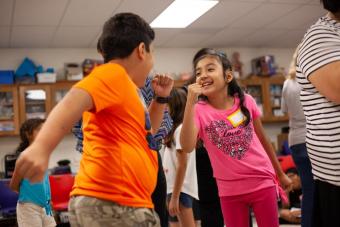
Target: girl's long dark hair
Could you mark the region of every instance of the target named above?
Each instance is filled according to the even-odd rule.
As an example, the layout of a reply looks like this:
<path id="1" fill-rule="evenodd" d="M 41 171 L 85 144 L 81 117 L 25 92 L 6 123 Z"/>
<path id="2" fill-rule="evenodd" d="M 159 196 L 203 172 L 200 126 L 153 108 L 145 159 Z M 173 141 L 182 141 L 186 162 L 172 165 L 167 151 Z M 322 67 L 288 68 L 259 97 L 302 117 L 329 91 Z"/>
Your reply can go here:
<path id="1" fill-rule="evenodd" d="M 29 142 L 29 136 L 33 136 L 32 135 L 35 129 L 39 128 L 44 122 L 44 119 L 36 118 L 32 118 L 34 119 L 29 119 L 24 122 L 21 126 L 20 131 L 20 138 L 21 140 L 19 145 L 16 150 L 16 154 L 18 155 L 23 151 L 30 145 Z"/>
<path id="2" fill-rule="evenodd" d="M 174 143 L 174 135 L 175 131 L 179 125 L 183 122 L 185 106 L 186 105 L 187 95 L 186 90 L 182 88 L 175 88 L 171 91 L 170 98 L 171 96 L 169 103 L 169 112 L 171 117 L 173 121 L 173 127 L 165 138 L 165 145 L 170 148 Z"/>
<path id="3" fill-rule="evenodd" d="M 193 77 L 190 82 L 193 83 L 196 81 L 196 76 L 195 70 L 197 65 L 199 61 L 205 57 L 210 56 L 216 57 L 221 63 L 223 68 L 224 76 L 225 80 L 226 78 L 226 71 L 228 70 L 232 71 L 232 66 L 225 53 L 216 50 L 211 48 L 203 48 L 197 52 L 194 57 L 193 62 L 193 73 L 194 71 Z M 242 112 L 246 117 L 245 125 L 248 125 L 250 121 L 250 113 L 249 111 L 244 104 L 245 96 L 243 91 L 236 81 L 235 77 L 233 77 L 233 79 L 229 82 L 228 87 L 228 94 L 229 96 L 233 96 L 233 98 L 236 94 L 240 100 L 240 108 Z M 206 100 L 207 100 L 207 97 L 201 97 Z"/>

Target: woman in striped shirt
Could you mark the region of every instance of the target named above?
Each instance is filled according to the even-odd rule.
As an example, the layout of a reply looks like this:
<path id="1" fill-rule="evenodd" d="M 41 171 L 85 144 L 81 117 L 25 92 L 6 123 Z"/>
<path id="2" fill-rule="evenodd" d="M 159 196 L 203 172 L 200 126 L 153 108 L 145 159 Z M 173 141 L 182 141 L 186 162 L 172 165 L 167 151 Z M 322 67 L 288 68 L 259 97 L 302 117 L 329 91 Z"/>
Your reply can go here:
<path id="1" fill-rule="evenodd" d="M 340 0 L 321 0 L 325 8 L 329 13 L 325 16 L 320 18 L 306 33 L 300 45 L 297 60 L 297 80 L 301 87 L 300 99 L 306 118 L 306 144 L 309 157 L 311 161 L 315 184 L 315 194 L 313 218 L 313 225 L 319 227 L 340 226 L 340 217 L 339 213 L 340 207 Z"/>

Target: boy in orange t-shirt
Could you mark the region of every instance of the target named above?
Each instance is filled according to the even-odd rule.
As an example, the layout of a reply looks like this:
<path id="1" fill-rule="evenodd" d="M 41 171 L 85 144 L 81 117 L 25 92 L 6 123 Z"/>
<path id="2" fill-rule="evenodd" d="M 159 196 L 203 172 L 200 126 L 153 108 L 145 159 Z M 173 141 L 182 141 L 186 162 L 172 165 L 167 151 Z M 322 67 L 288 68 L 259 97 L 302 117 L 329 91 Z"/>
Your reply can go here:
<path id="1" fill-rule="evenodd" d="M 72 226 L 139 226 L 142 222 L 144 226 L 159 226 L 159 220 L 153 209 L 151 198 L 156 182 L 158 165 L 156 149 L 151 133 L 157 130 L 161 123 L 166 101 L 173 86 L 173 81 L 170 77 L 163 75 L 157 75 L 152 82 L 153 90 L 158 97 L 152 102 L 148 111 L 140 94 L 139 87 L 143 86 L 147 76 L 153 66 L 153 48 L 154 32 L 143 19 L 133 13 L 122 13 L 114 16 L 105 23 L 100 42 L 106 64 L 98 67 L 85 78 L 76 84 L 59 104 L 54 108 L 33 144 L 22 153 L 16 164 L 17 171 L 24 177 L 34 182 L 41 180 L 44 172 L 47 168 L 50 154 L 65 134 L 69 132 L 72 126 L 83 114 L 84 132 L 84 146 L 80 169 L 76 177 L 69 206 L 69 219 Z"/>

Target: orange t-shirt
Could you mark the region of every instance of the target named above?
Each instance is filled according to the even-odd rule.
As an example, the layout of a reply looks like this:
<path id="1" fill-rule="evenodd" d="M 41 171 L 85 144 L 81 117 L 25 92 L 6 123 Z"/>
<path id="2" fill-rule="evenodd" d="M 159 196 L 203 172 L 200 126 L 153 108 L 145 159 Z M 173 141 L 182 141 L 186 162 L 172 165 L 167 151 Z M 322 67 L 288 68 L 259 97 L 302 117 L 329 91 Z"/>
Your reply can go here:
<path id="1" fill-rule="evenodd" d="M 94 197 L 115 202 L 122 205 L 136 207 L 145 207 L 152 208 L 153 204 L 151 199 L 151 195 L 155 188 L 157 177 L 158 164 L 156 151 L 152 150 L 146 138 L 150 136 L 149 129 L 148 113 L 140 98 L 139 92 L 137 87 L 132 81 L 123 67 L 117 64 L 108 63 L 96 68 L 85 78 L 73 87 L 83 89 L 91 95 L 94 105 L 93 110 L 83 113 L 83 130 L 84 134 L 83 153 L 78 174 L 77 174 L 71 195 L 82 195 Z"/>

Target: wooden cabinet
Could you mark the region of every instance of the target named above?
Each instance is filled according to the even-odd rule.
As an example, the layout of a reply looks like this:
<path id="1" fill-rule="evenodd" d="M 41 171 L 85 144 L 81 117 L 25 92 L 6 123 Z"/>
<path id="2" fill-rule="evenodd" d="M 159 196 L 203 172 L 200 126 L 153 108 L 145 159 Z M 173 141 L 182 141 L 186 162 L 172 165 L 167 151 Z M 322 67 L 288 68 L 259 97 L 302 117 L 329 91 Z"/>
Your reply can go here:
<path id="1" fill-rule="evenodd" d="M 19 132 L 19 114 L 18 93 L 17 86 L 13 85 L 0 85 L 0 136 L 5 135 L 17 135 Z"/>
<path id="2" fill-rule="evenodd" d="M 239 81 L 240 85 L 244 88 L 246 92 L 253 96 L 258 106 L 262 113 L 262 120 L 264 123 L 277 122 L 281 122 L 288 121 L 288 116 L 281 111 L 281 100 L 283 84 L 285 79 L 284 75 L 276 75 L 269 77 L 264 77 L 252 76 L 246 79 Z"/>
<path id="3" fill-rule="evenodd" d="M 52 106 L 54 106 L 62 99 L 75 83 L 76 82 L 66 81 L 64 82 L 60 82 L 53 84 L 50 85 L 51 92 L 51 96 Z"/>
<path id="4" fill-rule="evenodd" d="M 25 120 L 32 118 L 46 118 L 52 109 L 65 95 L 75 83 L 74 81 L 67 81 L 65 82 L 60 82 L 49 84 L 33 84 L 11 85 L 0 85 L 0 136 L 5 136 L 18 135 L 20 126 Z"/>
<path id="5" fill-rule="evenodd" d="M 35 85 L 19 85 L 19 92 L 20 96 L 19 100 L 20 108 L 20 121 L 21 123 L 28 119 L 35 118 L 40 118 L 45 119 L 52 108 L 51 98 L 50 85 L 33 84 Z"/>

